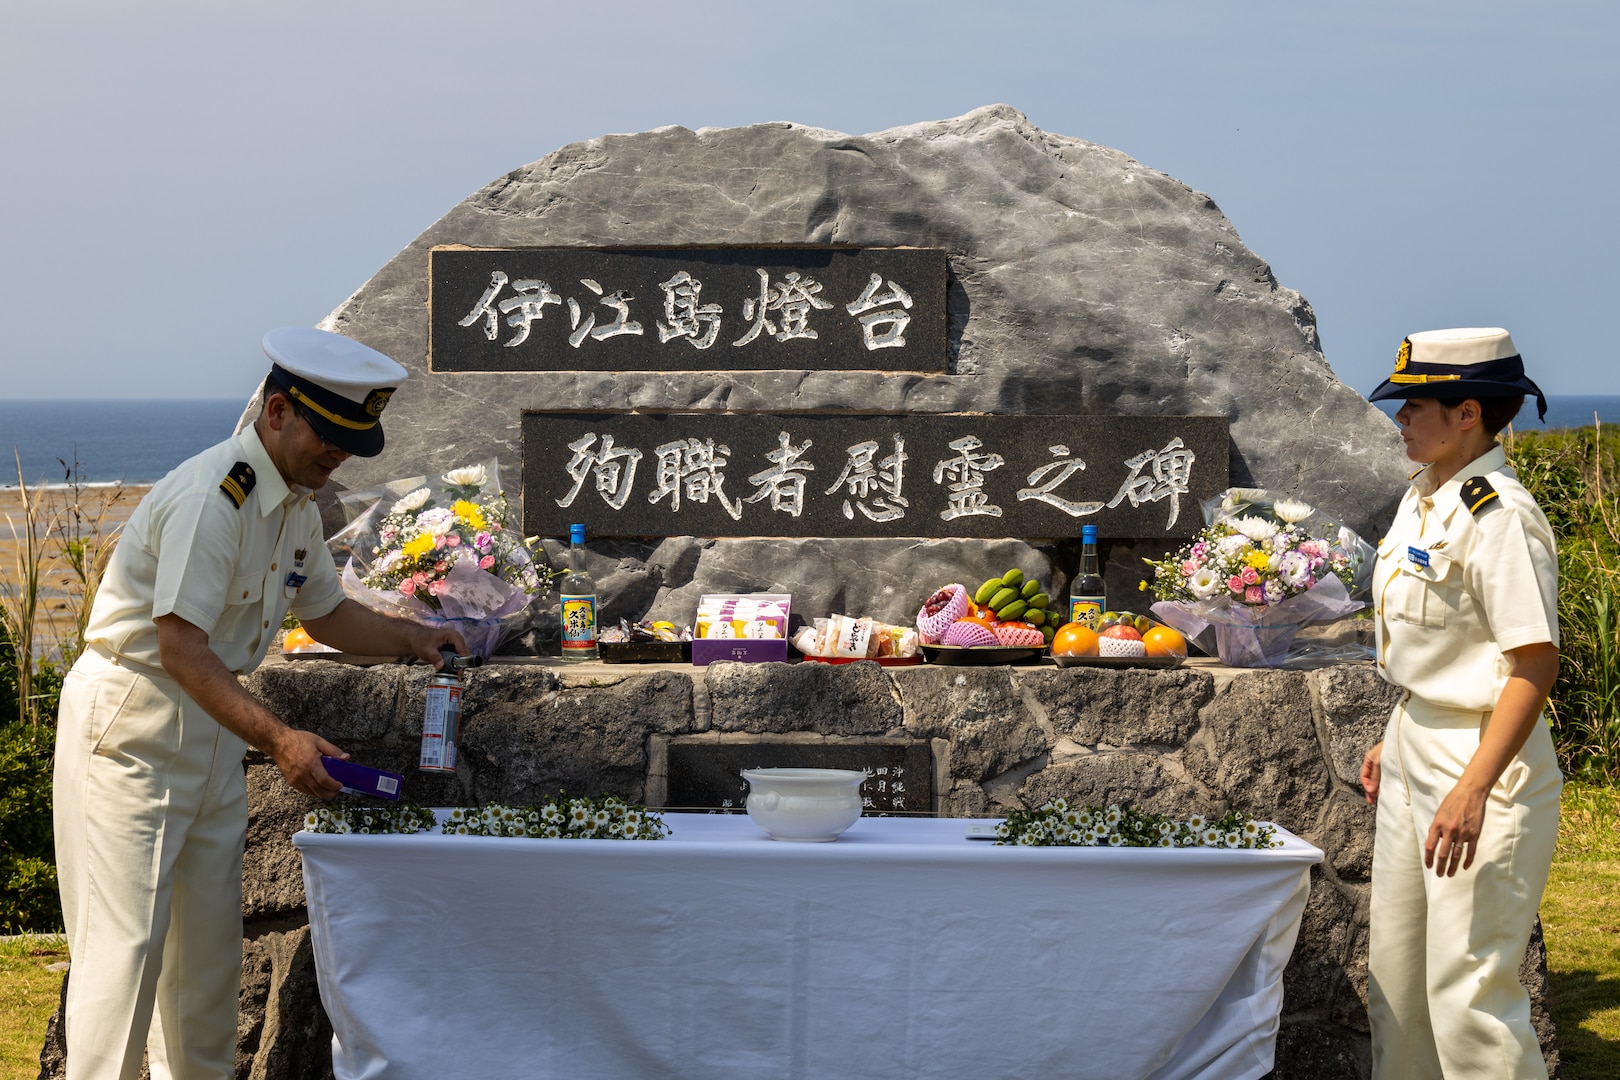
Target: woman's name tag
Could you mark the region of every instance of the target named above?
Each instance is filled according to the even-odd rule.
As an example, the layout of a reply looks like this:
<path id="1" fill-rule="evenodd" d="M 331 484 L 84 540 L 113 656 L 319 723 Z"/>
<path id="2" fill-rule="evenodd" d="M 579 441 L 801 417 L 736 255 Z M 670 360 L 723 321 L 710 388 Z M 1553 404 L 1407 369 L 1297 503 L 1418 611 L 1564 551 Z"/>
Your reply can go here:
<path id="1" fill-rule="evenodd" d="M 1408 559 L 1416 566 L 1422 568 L 1428 568 L 1430 565 L 1430 556 L 1428 552 L 1416 547 L 1408 546 Z"/>

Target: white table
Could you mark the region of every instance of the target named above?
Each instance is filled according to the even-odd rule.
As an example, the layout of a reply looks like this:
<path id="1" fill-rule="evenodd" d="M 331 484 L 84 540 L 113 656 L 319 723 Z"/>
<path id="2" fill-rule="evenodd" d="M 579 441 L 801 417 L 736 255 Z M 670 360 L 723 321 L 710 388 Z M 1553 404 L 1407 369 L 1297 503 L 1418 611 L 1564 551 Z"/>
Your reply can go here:
<path id="1" fill-rule="evenodd" d="M 1295 942 L 1318 849 L 1286 833 L 1284 847 L 1265 851 L 1016 848 L 965 839 L 964 819 L 862 819 L 835 844 L 773 842 L 741 815 L 667 814 L 674 835 L 656 842 L 298 834 L 321 994 L 334 1026 L 334 1066 L 338 1080 L 556 1077 L 571 1080 L 856 1080 L 860 1078 L 1254 1078 L 1270 1071 L 1282 997 L 1281 974 Z"/>

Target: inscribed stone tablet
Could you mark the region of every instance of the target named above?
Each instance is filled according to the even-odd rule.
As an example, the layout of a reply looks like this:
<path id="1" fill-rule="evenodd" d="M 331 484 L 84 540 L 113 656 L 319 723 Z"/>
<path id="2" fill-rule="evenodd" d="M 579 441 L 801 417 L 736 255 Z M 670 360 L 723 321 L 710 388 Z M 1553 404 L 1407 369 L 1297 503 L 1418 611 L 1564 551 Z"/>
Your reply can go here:
<path id="1" fill-rule="evenodd" d="M 1096 524 L 1105 536 L 1189 537 L 1203 525 L 1198 503 L 1227 488 L 1229 431 L 1225 417 L 1125 416 L 999 416 L 952 414 L 850 414 L 524 413 L 522 426 L 525 533 L 564 536 L 570 523 L 584 522 L 591 537 L 703 536 L 708 537 L 1077 537 L 1083 524 Z"/>
<path id="2" fill-rule="evenodd" d="M 430 369 L 437 372 L 593 370 L 687 371 L 776 369 L 944 372 L 947 359 L 946 257 L 940 249 L 811 247 L 638 249 L 562 248 L 495 249 L 435 248 L 430 253 Z"/>

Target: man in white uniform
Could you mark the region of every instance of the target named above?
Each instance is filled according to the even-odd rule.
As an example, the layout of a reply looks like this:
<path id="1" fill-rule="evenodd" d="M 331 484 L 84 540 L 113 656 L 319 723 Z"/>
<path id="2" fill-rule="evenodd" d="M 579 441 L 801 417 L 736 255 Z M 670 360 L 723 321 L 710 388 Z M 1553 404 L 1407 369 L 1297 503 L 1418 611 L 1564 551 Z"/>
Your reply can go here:
<path id="1" fill-rule="evenodd" d="M 65 1010 L 68 1078 L 135 1078 L 146 1049 L 154 1078 L 233 1078 L 241 952 L 241 861 L 247 820 L 243 757 L 249 744 L 270 755 L 290 786 L 311 795 L 328 798 L 340 790 L 321 765 L 321 755 L 347 756 L 317 734 L 289 727 L 243 689 L 237 676 L 259 664 L 289 607 L 316 639 L 342 649 L 374 655 L 414 655 L 437 666 L 443 644 L 467 652 L 458 633 L 382 617 L 345 598 L 324 541 L 313 493 L 351 455 L 374 456 L 384 446 L 379 416 L 406 370 L 389 358 L 341 335 L 299 327 L 267 333 L 263 345 L 274 363 L 254 425 L 180 465 L 155 486 L 130 517 L 93 603 L 85 647 L 63 687 L 55 754 L 54 821 L 62 903 L 72 963 Z"/>
<path id="2" fill-rule="evenodd" d="M 1374 584 L 1379 673 L 1404 690 L 1381 743 L 1366 754 L 1361 783 L 1378 808 L 1370 917 L 1369 998 L 1375 1080 L 1545 1080 L 1545 1068 L 1518 971 L 1553 857 L 1562 780 L 1548 727 L 1541 712 L 1558 670 L 1557 561 L 1553 533 L 1535 501 L 1516 478 L 1495 438 L 1530 394 L 1542 399 L 1506 330 L 1488 328 L 1427 331 L 1404 340 L 1392 376 L 1369 397 L 1406 399 L 1396 416 L 1410 459 L 1423 463 L 1379 548 Z"/>

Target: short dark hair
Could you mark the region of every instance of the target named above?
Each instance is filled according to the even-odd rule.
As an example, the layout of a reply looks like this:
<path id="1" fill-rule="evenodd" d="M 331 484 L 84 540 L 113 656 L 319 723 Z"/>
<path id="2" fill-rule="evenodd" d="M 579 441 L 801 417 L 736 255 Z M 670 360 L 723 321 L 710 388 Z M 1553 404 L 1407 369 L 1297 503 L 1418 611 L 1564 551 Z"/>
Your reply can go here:
<path id="1" fill-rule="evenodd" d="M 1510 425 L 1524 404 L 1525 396 L 1521 395 L 1503 397 L 1471 398 L 1480 405 L 1482 426 L 1493 438 Z M 1440 403 L 1448 409 L 1454 409 L 1470 398 L 1440 398 Z"/>

